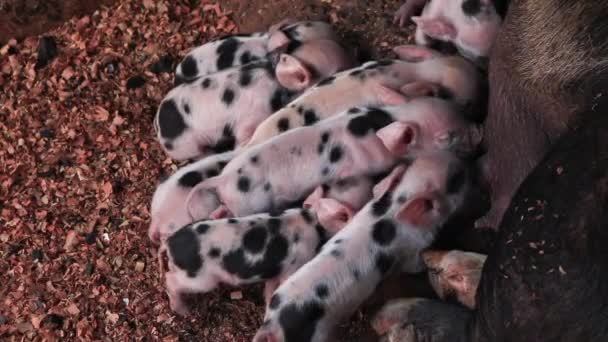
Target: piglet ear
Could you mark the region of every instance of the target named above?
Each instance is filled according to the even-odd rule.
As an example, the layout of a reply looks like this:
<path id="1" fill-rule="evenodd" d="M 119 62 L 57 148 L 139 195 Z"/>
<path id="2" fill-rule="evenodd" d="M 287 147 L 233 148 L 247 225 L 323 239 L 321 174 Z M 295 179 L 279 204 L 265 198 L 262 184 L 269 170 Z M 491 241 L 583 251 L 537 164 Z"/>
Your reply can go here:
<path id="1" fill-rule="evenodd" d="M 275 24 L 270 26 L 267 33 L 271 34 L 284 28 L 297 22 L 295 18 L 289 17 L 288 17 L 284 19 Z"/>
<path id="2" fill-rule="evenodd" d="M 312 75 L 308 69 L 301 61 L 294 57 L 286 54 L 281 54 L 275 71 L 277 79 L 281 85 L 290 90 L 299 91 L 303 90 L 311 85 L 312 79 Z"/>
<path id="3" fill-rule="evenodd" d="M 384 105 L 398 106 L 407 103 L 408 99 L 404 94 L 382 85 L 378 83 L 375 86 L 380 99 Z"/>
<path id="4" fill-rule="evenodd" d="M 441 260 L 443 259 L 448 252 L 447 251 L 433 250 L 425 250 L 421 255 L 426 266 L 430 269 L 439 269 Z"/>
<path id="5" fill-rule="evenodd" d="M 417 25 L 420 30 L 426 35 L 436 39 L 445 40 L 451 40 L 457 37 L 457 31 L 453 24 L 443 19 L 439 18 L 434 18 L 412 17 L 412 19 Z"/>
<path id="6" fill-rule="evenodd" d="M 409 200 L 400 207 L 395 217 L 400 223 L 421 229 L 431 229 L 438 214 L 439 210 L 439 203 L 434 195 L 423 194 Z"/>
<path id="7" fill-rule="evenodd" d="M 267 44 L 267 51 L 272 52 L 283 47 L 287 46 L 291 40 L 290 39 L 284 32 L 280 30 L 277 30 L 273 32 L 268 31 L 270 35 Z"/>
<path id="8" fill-rule="evenodd" d="M 400 88 L 401 93 L 411 99 L 411 98 L 427 96 L 432 97 L 438 97 L 440 93 L 441 89 L 440 85 L 431 82 L 421 81 L 415 81 L 406 84 Z"/>
<path id="9" fill-rule="evenodd" d="M 321 198 L 317 204 L 316 213 L 320 224 L 327 230 L 335 233 L 341 229 L 351 220 L 355 213 L 349 206 L 331 198 Z"/>
<path id="10" fill-rule="evenodd" d="M 307 209 L 314 208 L 319 201 L 324 195 L 323 187 L 322 186 L 318 186 L 305 200 L 303 204 L 303 207 Z"/>
<path id="11" fill-rule="evenodd" d="M 400 181 L 407 168 L 405 165 L 402 164 L 395 167 L 388 176 L 387 176 L 374 186 L 373 191 L 373 198 L 377 199 L 383 196 L 387 191 L 392 191 L 395 187 Z"/>
<path id="12" fill-rule="evenodd" d="M 413 123 L 394 122 L 379 130 L 376 134 L 380 139 L 388 150 L 391 153 L 396 156 L 402 156 L 406 154 L 411 146 L 415 143 L 418 133 L 418 129 L 417 125 Z"/>
<path id="13" fill-rule="evenodd" d="M 405 61 L 414 63 L 423 61 L 435 58 L 442 56 L 442 54 L 435 50 L 426 47 L 415 45 L 400 45 L 393 48 L 393 52 L 397 54 L 400 59 Z"/>
<path id="14" fill-rule="evenodd" d="M 210 187 L 204 182 L 192 189 L 186 201 L 186 207 L 192 221 L 196 221 L 209 218 L 212 213 L 221 205 L 220 201 L 214 188 Z"/>

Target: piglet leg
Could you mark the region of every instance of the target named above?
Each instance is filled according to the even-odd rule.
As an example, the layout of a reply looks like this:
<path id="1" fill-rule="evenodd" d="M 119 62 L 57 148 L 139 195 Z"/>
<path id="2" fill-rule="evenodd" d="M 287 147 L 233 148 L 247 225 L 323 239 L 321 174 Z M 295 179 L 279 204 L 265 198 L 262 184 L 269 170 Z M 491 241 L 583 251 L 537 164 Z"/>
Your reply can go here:
<path id="1" fill-rule="evenodd" d="M 270 304 L 271 300 L 273 294 L 279 286 L 280 286 L 281 282 L 280 278 L 276 277 L 278 278 L 271 279 L 265 282 L 264 293 L 265 303 L 267 308 Z"/>
<path id="2" fill-rule="evenodd" d="M 171 272 L 167 272 L 165 276 L 166 280 L 167 293 L 169 297 L 170 304 L 170 308 L 175 312 L 180 315 L 184 316 L 188 314 L 190 310 L 188 308 L 185 302 L 181 299 L 181 294 L 185 292 L 178 280 L 175 273 Z"/>

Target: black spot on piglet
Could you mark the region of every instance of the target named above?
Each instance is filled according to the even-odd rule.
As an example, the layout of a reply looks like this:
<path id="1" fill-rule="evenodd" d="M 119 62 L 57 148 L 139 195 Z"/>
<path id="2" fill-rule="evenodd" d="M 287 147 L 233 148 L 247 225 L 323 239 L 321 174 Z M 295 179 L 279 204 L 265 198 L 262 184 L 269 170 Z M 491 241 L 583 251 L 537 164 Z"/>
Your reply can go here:
<path id="1" fill-rule="evenodd" d="M 347 128 L 354 136 L 358 137 L 362 137 L 366 135 L 370 130 L 376 131 L 386 126 L 394 121 L 388 112 L 377 108 L 370 108 L 367 113 L 353 118 L 350 121 L 347 126 Z"/>
<path id="2" fill-rule="evenodd" d="M 182 228 L 167 239 L 168 250 L 172 257 L 172 259 L 176 266 L 186 271 L 189 277 L 195 277 L 196 273 L 203 265 L 203 260 L 199 253 L 200 248 L 198 239 L 190 225 Z"/>
<path id="3" fill-rule="evenodd" d="M 191 188 L 203 181 L 203 177 L 200 172 L 196 171 L 191 171 L 186 173 L 179 178 L 178 183 L 181 186 L 187 188 Z"/>
<path id="4" fill-rule="evenodd" d="M 233 102 L 235 97 L 235 91 L 229 88 L 226 88 L 223 93 L 222 96 L 222 101 L 226 106 L 230 106 Z"/>
<path id="5" fill-rule="evenodd" d="M 187 79 L 191 79 L 196 77 L 197 76 L 199 72 L 196 60 L 190 55 L 189 55 L 184 58 L 184 59 L 181 64 L 181 66 L 182 76 Z"/>
<path id="6" fill-rule="evenodd" d="M 301 215 L 305 222 L 309 224 L 312 224 L 314 220 L 314 219 L 312 216 L 312 215 L 309 210 L 303 208 L 302 210 L 301 208 Z"/>
<path id="7" fill-rule="evenodd" d="M 250 188 L 250 179 L 247 177 L 242 176 L 241 178 L 240 176 L 237 182 L 237 186 L 238 190 L 244 193 L 245 193 L 249 192 Z"/>
<path id="8" fill-rule="evenodd" d="M 198 234 L 203 235 L 201 234 L 206 234 L 210 227 L 208 224 L 203 223 L 196 225 L 196 230 Z"/>
<path id="9" fill-rule="evenodd" d="M 262 251 L 266 242 L 267 234 L 266 230 L 262 227 L 255 227 L 248 231 L 243 237 L 242 241 L 244 249 L 252 253 L 258 253 Z"/>
<path id="10" fill-rule="evenodd" d="M 284 333 L 285 340 L 290 342 L 297 341 L 305 342 L 306 341 L 311 341 L 316 331 L 317 322 L 325 315 L 325 310 L 321 304 L 315 301 L 304 302 L 303 305 L 290 304 L 283 307 L 280 312 L 278 321 Z"/>
<path id="11" fill-rule="evenodd" d="M 273 295 L 272 296 L 269 304 L 269 308 L 272 310 L 273 310 L 277 309 L 280 305 L 281 301 L 281 298 L 279 294 L 275 294 Z"/>
<path id="12" fill-rule="evenodd" d="M 159 115 L 158 120 L 160 131 L 161 136 L 166 139 L 172 139 L 176 138 L 182 134 L 187 127 L 185 122 L 181 114 L 178 109 L 176 104 L 174 100 L 167 100 L 161 104 L 159 111 Z"/>
<path id="13" fill-rule="evenodd" d="M 216 247 L 212 247 L 209 251 L 208 253 L 209 257 L 214 258 L 220 257 L 221 251 L 220 249 Z"/>
<path id="14" fill-rule="evenodd" d="M 337 162 L 341 159 L 343 155 L 343 151 L 341 147 L 339 146 L 334 146 L 330 151 L 329 157 L 329 161 L 332 163 L 336 163 Z"/>
<path id="15" fill-rule="evenodd" d="M 277 89 L 273 94 L 270 100 L 270 105 L 273 112 L 277 111 L 280 109 L 288 102 L 292 95 L 287 90 L 281 89 Z"/>
<path id="16" fill-rule="evenodd" d="M 391 195 L 392 195 L 390 191 L 387 191 L 382 197 L 372 204 L 372 212 L 374 216 L 378 217 L 383 215 L 387 212 L 391 205 Z"/>
<path id="17" fill-rule="evenodd" d="M 268 279 L 276 277 L 281 271 L 281 264 L 287 255 L 289 244 L 287 240 L 282 235 L 276 235 L 269 240 L 266 249 L 261 260 L 253 264 L 246 260 L 243 249 L 240 248 L 224 255 L 222 261 L 223 265 L 227 272 L 234 274 L 244 279 L 248 279 L 257 276 L 263 279 Z"/>
<path id="18" fill-rule="evenodd" d="M 462 9 L 465 15 L 470 16 L 474 16 L 478 14 L 481 10 L 481 5 L 480 0 L 465 0 L 462 4 Z"/>
<path id="19" fill-rule="evenodd" d="M 315 287 L 315 291 L 317 295 L 320 299 L 322 299 L 326 298 L 329 294 L 329 290 L 327 285 L 325 284 L 319 284 Z"/>
<path id="20" fill-rule="evenodd" d="M 234 61 L 236 52 L 238 48 L 241 43 L 238 39 L 232 37 L 224 40 L 218 47 L 216 51 L 218 55 L 218 58 L 216 62 L 217 70 L 219 71 L 233 66 Z"/>
<path id="21" fill-rule="evenodd" d="M 288 130 L 289 128 L 289 119 L 285 117 L 283 118 L 281 118 L 277 123 L 277 127 L 279 131 L 280 132 L 284 132 Z"/>
<path id="22" fill-rule="evenodd" d="M 378 244 L 382 246 L 386 246 L 390 244 L 394 240 L 396 236 L 396 228 L 394 224 L 389 220 L 384 219 L 379 221 L 374 224 L 372 232 L 372 237 L 374 241 Z"/>
<path id="23" fill-rule="evenodd" d="M 319 119 L 316 114 L 314 110 L 310 109 L 304 112 L 304 125 L 308 126 L 313 124 L 320 120 Z"/>
<path id="24" fill-rule="evenodd" d="M 216 154 L 217 154 L 232 150 L 236 144 L 236 138 L 230 125 L 226 124 L 223 129 L 222 136 L 216 143 L 215 145 L 207 147 Z M 225 165 L 219 167 L 221 171 Z"/>

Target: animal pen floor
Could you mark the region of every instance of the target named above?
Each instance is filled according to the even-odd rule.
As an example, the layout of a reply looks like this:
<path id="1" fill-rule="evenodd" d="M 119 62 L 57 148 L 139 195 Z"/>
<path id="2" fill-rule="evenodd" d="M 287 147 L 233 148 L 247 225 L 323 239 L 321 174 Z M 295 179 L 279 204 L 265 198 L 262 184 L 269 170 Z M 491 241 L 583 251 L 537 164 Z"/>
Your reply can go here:
<path id="1" fill-rule="evenodd" d="M 156 260 L 156 248 L 146 236 L 151 196 L 160 178 L 175 171 L 178 166 L 166 157 L 156 141 L 152 121 L 157 105 L 172 85 L 173 75 L 159 59 L 176 62 L 192 47 L 228 33 L 262 30 L 288 15 L 298 18 L 325 19 L 334 24 L 361 61 L 380 56 L 391 57 L 390 48 L 411 41 L 411 26 L 403 30 L 392 24 L 392 15 L 399 5 L 399 1 L 355 0 L 293 1 L 229 0 L 215 4 L 204 1 L 106 0 L 84 6 L 77 0 L 55 1 L 3 0 L 0 4 L 0 194 L 0 340 L 43 339 L 125 341 L 129 340 L 198 341 L 249 341 L 262 321 L 264 311 L 261 285 L 238 289 L 225 287 L 210 293 L 194 297 L 194 313 L 184 319 L 171 314 Z M 350 322 L 340 328 L 341 341 L 374 341 L 367 317 L 385 299 L 404 292 L 413 295 L 430 295 L 423 276 L 410 276 L 406 280 L 386 282 Z M 53 36 L 58 44 L 58 57 L 44 68 L 36 68 L 38 34 Z"/>

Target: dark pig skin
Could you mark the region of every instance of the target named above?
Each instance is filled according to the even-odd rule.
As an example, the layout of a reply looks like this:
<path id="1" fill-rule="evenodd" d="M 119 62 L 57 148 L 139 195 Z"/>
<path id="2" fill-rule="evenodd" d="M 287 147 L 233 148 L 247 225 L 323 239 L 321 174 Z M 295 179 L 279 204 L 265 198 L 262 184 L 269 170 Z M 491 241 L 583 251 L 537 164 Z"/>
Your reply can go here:
<path id="1" fill-rule="evenodd" d="M 490 193 L 492 209 L 476 223 L 478 227 L 497 227 L 518 186 L 558 140 L 573 124 L 594 99 L 606 92 L 605 81 L 607 77 L 605 70 L 608 47 L 606 40 L 608 29 L 604 22 L 608 16 L 608 2 L 599 0 L 572 1 L 560 0 L 523 0 L 511 2 L 509 9 L 491 56 L 489 68 L 489 111 L 484 126 L 485 135 L 483 145 L 487 152 L 480 160 L 481 171 Z M 498 7 L 506 5 L 497 2 Z"/>
<path id="2" fill-rule="evenodd" d="M 373 327 L 381 334 L 398 334 L 397 330 L 413 327 L 415 337 L 407 341 L 520 341 L 524 342 L 575 341 L 605 341 L 608 335 L 608 325 L 604 324 L 608 313 L 608 126 L 608 74 L 606 70 L 608 25 L 603 24 L 608 16 L 608 3 L 604 1 L 520 0 L 511 3 L 490 62 L 490 94 L 489 115 L 485 125 L 487 155 L 482 160 L 494 208 L 479 224 L 498 228 L 497 238 L 483 269 L 477 296 L 478 309 L 474 311 L 428 299 L 402 300 L 380 310 Z"/>
<path id="3" fill-rule="evenodd" d="M 497 241 L 484 266 L 476 298 L 478 307 L 475 312 L 459 306 L 428 299 L 404 299 L 385 307 L 375 319 L 374 326 L 379 333 L 385 333 L 397 326 L 413 325 L 417 337 L 414 341 L 448 342 L 454 341 L 495 342 L 507 341 L 536 342 L 563 341 L 605 341 L 608 331 L 605 318 L 608 314 L 608 220 L 608 115 L 608 99 L 593 103 L 592 108 L 580 114 L 584 122 L 575 124 L 569 133 L 563 136 L 552 151 L 522 184 L 506 214 L 499 230 Z"/>

